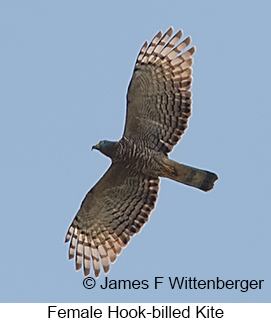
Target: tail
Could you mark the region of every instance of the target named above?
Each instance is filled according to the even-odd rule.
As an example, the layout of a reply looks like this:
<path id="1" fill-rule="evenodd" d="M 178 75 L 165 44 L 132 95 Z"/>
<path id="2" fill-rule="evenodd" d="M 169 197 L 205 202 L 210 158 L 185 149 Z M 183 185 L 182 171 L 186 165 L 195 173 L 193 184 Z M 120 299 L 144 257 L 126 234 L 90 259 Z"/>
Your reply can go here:
<path id="1" fill-rule="evenodd" d="M 200 189 L 204 191 L 208 191 L 212 189 L 216 180 L 219 179 L 217 175 L 211 172 L 195 168 L 185 165 L 179 163 L 170 159 L 166 159 L 164 165 L 164 172 L 163 176 L 178 182 Z"/>

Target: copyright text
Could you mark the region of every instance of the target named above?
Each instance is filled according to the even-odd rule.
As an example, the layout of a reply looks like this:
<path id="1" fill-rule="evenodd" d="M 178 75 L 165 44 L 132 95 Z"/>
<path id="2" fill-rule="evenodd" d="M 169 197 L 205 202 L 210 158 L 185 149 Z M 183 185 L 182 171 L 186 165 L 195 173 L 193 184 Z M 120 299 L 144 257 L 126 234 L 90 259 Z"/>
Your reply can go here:
<path id="1" fill-rule="evenodd" d="M 153 281 L 143 280 L 122 280 L 116 280 L 105 277 L 102 283 L 97 284 L 95 279 L 91 277 L 86 277 L 83 282 L 83 286 L 87 289 L 93 289 L 95 286 L 103 290 L 110 289 L 124 290 L 139 289 L 147 289 L 151 288 L 158 289 L 165 285 L 168 289 L 185 290 L 205 290 L 203 289 L 212 290 L 234 290 L 239 291 L 245 293 L 251 290 L 262 289 L 264 280 L 252 280 L 242 279 L 244 280 L 221 279 L 219 276 L 214 279 L 199 279 L 195 277 L 185 277 L 154 277 Z"/>

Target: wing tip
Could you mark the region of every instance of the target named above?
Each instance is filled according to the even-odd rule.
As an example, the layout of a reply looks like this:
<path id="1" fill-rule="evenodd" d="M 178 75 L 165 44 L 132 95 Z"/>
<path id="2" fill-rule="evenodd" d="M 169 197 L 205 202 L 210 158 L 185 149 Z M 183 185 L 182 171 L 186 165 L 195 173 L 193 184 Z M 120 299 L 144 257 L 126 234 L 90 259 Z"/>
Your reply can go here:
<path id="1" fill-rule="evenodd" d="M 166 32 L 164 33 L 170 36 L 173 34 L 174 30 L 173 26 L 170 26 Z"/>

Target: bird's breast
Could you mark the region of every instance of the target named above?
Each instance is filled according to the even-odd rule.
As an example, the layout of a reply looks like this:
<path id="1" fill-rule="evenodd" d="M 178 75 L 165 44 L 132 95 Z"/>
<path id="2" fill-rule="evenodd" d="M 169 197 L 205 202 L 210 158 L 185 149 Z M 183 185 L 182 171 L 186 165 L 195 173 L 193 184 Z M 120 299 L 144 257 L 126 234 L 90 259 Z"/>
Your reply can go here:
<path id="1" fill-rule="evenodd" d="M 152 149 L 148 148 L 144 143 L 139 141 L 135 142 L 131 140 L 125 140 L 124 142 L 120 141 L 118 149 L 113 162 L 120 162 L 127 170 L 143 173 L 155 177 L 159 176 L 162 166 L 162 156 L 159 155 L 162 153 L 157 152 Z"/>

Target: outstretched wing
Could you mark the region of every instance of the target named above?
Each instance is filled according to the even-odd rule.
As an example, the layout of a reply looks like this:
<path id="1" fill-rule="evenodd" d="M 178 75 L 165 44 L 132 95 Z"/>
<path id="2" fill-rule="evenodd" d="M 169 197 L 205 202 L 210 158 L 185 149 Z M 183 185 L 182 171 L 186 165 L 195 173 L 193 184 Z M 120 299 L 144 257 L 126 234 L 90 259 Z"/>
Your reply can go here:
<path id="1" fill-rule="evenodd" d="M 195 51 L 195 46 L 185 51 L 192 39 L 188 37 L 178 44 L 182 34 L 181 30 L 177 32 L 175 36 L 170 39 L 174 28 L 170 28 L 164 35 L 160 32 L 155 36 L 149 46 L 145 43 L 141 49 L 136 62 L 134 72 L 129 87 L 127 95 L 127 109 L 126 122 L 124 136 L 136 140 L 143 140 L 146 146 L 166 154 L 172 150 L 174 145 L 178 142 L 187 127 L 189 117 L 191 113 L 191 94 L 190 90 L 192 82 L 192 65 L 193 61 L 192 56 Z"/>
<path id="2" fill-rule="evenodd" d="M 130 240 L 130 237 L 139 232 L 142 227 L 148 220 L 150 212 L 153 210 L 158 195 L 159 183 L 159 179 L 144 175 L 139 173 L 133 174 L 129 173 L 126 168 L 114 163 L 94 187 L 89 191 L 84 200 L 67 233 L 65 243 L 70 240 L 69 257 L 71 260 L 76 255 L 76 270 L 80 269 L 83 263 L 85 277 L 90 273 L 91 262 L 96 278 L 100 273 L 100 261 L 106 274 L 109 270 L 109 264 L 114 262 L 117 256 Z"/>

